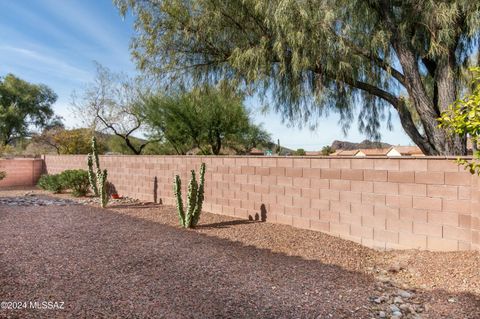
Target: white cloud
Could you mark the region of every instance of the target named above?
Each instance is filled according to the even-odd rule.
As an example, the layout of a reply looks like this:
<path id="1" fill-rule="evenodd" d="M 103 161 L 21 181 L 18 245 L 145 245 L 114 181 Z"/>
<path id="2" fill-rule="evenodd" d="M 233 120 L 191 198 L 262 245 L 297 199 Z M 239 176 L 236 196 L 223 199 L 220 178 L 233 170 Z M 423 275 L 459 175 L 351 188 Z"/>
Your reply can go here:
<path id="1" fill-rule="evenodd" d="M 119 30 L 105 19 L 102 15 L 100 15 L 95 11 L 87 9 L 83 4 L 86 2 L 76 1 L 67 1 L 45 0 L 41 2 L 44 8 L 57 19 L 62 21 L 65 25 L 75 30 L 93 41 L 99 46 L 109 51 L 107 55 L 112 57 L 113 59 L 122 61 L 129 60 L 130 57 L 128 45 L 129 41 L 125 41 L 125 34 L 120 34 Z"/>
<path id="2" fill-rule="evenodd" d="M 47 71 L 49 76 L 56 75 L 62 78 L 68 77 L 69 78 L 73 78 L 80 81 L 87 81 L 91 78 L 91 74 L 87 71 L 72 65 L 56 57 L 50 56 L 50 55 L 24 48 L 6 45 L 0 45 L 0 51 L 3 55 L 2 60 L 6 60 L 8 64 L 8 56 L 12 60 L 18 61 L 25 59 L 24 61 L 28 61 L 31 68 L 41 71 Z"/>

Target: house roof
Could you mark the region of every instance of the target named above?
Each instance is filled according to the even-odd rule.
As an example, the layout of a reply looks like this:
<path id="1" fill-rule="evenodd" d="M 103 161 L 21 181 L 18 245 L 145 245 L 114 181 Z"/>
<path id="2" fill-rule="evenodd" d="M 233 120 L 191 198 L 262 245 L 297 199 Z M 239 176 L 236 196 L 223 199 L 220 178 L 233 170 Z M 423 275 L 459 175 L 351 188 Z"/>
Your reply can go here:
<path id="1" fill-rule="evenodd" d="M 388 153 L 392 148 L 391 147 L 389 148 L 383 148 L 365 149 L 360 149 L 359 152 L 361 152 L 367 156 L 386 156 Z"/>
<path id="2" fill-rule="evenodd" d="M 331 154 L 331 156 L 354 156 L 360 151 L 358 150 L 339 150 L 334 153 Z"/>
<path id="3" fill-rule="evenodd" d="M 315 151 L 306 151 L 305 154 L 307 156 L 318 156 L 322 155 L 321 152 Z"/>
<path id="4" fill-rule="evenodd" d="M 418 156 L 424 155 L 420 148 L 417 146 L 394 146 L 393 149 L 394 149 L 400 153 L 402 155 L 411 156 L 420 155 Z"/>

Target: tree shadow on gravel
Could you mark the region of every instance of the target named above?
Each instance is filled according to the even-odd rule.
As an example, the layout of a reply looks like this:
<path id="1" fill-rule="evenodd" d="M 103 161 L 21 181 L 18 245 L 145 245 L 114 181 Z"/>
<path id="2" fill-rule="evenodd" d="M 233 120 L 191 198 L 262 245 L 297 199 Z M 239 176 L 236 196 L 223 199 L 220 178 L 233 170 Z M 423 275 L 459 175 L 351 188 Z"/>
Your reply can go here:
<path id="1" fill-rule="evenodd" d="M 104 317 L 143 318 L 147 317 L 196 318 L 371 318 L 376 316 L 369 298 L 378 294 L 373 276 L 360 272 L 349 271 L 341 267 L 259 248 L 122 214 L 104 214 L 102 209 L 72 205 L 68 211 L 55 207 L 29 209 L 20 219 L 13 209 L 0 207 L 0 241 L 3 247 L 16 247 L 12 249 L 0 249 L 0 274 L 0 300 L 29 300 L 35 296 L 35 300 L 64 301 L 67 309 L 61 312 L 30 310 L 0 310 L 0 316 L 51 318 L 56 316 L 67 317 Z M 480 318 L 478 296 L 470 294 L 453 294 L 440 290 L 417 291 L 417 295 L 431 304 L 429 315 L 422 318 Z M 446 300 L 453 297 L 459 301 L 450 305 Z"/>

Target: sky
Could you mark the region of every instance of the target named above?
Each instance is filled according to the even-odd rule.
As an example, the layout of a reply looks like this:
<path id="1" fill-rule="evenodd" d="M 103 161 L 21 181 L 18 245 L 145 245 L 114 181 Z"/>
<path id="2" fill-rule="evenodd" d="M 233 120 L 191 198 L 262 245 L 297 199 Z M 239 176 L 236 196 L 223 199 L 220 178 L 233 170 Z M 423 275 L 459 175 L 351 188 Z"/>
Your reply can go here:
<path id="1" fill-rule="evenodd" d="M 80 127 L 80 123 L 71 113 L 71 95 L 74 90 L 79 91 L 95 76 L 94 60 L 116 72 L 124 72 L 133 76 L 138 74 L 130 57 L 129 46 L 131 38 L 134 34 L 132 17 L 122 18 L 110 0 L 0 0 L 0 77 L 10 73 L 30 82 L 46 84 L 58 94 L 58 100 L 53 107 L 56 113 L 64 118 L 64 122 L 68 128 Z M 274 141 L 280 140 L 281 145 L 293 149 L 303 148 L 310 151 L 320 150 L 324 145 L 330 145 L 333 140 L 348 140 L 354 142 L 359 142 L 365 139 L 354 123 L 346 136 L 338 123 L 338 117 L 333 114 L 326 118 L 321 118 L 317 129 L 313 131 L 307 128 L 301 129 L 289 126 L 281 121 L 281 116 L 272 111 L 266 113 L 260 112 L 261 102 L 255 97 L 247 99 L 246 105 L 252 111 L 254 123 L 263 123 L 263 127 L 271 134 Z M 393 131 L 388 131 L 385 125 L 382 129 L 382 141 L 395 145 L 412 145 L 411 141 L 402 129 L 397 115 L 393 112 Z"/>

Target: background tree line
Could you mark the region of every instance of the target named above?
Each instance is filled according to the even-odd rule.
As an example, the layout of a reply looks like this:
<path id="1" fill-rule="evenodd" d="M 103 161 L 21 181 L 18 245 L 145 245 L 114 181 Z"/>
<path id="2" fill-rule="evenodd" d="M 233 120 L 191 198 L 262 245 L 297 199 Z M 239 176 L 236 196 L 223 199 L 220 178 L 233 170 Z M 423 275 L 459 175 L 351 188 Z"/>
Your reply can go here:
<path id="1" fill-rule="evenodd" d="M 81 120 L 84 128 L 66 129 L 60 119 L 53 114 L 52 105 L 56 100 L 56 94 L 46 86 L 31 84 L 10 75 L 6 76 L 0 84 L 0 131 L 1 145 L 3 153 L 28 153 L 87 154 L 90 149 L 90 139 L 93 133 L 98 137 L 100 153 L 141 154 L 246 154 L 255 147 L 267 147 L 272 146 L 270 135 L 259 125 L 254 124 L 244 103 L 244 96 L 228 85 L 194 87 L 190 89 L 178 89 L 166 93 L 139 79 L 133 79 L 123 74 L 115 73 L 98 64 L 95 79 L 80 91 L 72 94 L 72 109 L 77 119 Z"/>

